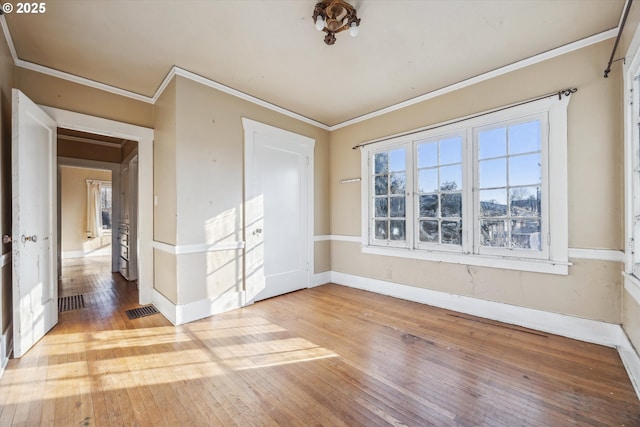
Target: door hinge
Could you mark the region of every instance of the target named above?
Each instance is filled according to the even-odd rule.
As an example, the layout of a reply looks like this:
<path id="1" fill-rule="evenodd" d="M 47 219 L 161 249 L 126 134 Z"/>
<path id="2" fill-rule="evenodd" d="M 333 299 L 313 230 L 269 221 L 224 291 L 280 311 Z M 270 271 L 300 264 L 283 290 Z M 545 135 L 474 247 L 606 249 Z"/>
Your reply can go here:
<path id="1" fill-rule="evenodd" d="M 628 239 L 628 247 L 629 251 L 633 254 L 635 252 L 634 249 L 634 238 L 632 237 Z"/>
<path id="2" fill-rule="evenodd" d="M 630 89 L 629 94 L 629 105 L 633 105 L 633 89 Z"/>
<path id="3" fill-rule="evenodd" d="M 310 160 L 308 156 L 306 157 L 306 161 L 307 167 L 310 163 Z"/>

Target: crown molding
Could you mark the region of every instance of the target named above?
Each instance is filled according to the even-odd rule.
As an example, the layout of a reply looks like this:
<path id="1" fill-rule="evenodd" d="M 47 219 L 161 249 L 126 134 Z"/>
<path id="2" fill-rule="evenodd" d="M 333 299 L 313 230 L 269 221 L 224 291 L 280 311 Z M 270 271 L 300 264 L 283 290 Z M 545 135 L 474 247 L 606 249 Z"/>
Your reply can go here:
<path id="1" fill-rule="evenodd" d="M 158 88 L 152 99 L 154 103 L 159 98 L 166 87 L 175 76 L 179 76 L 203 85 L 220 91 L 265 108 L 325 130 L 329 131 L 330 127 L 323 123 L 314 120 L 302 115 L 263 100 L 220 83 L 187 70 L 181 68 L 174 65 L 164 79 Z"/>
<path id="2" fill-rule="evenodd" d="M 324 130 L 333 131 L 401 109 L 496 77 L 553 58 L 563 55 L 617 36 L 619 30 L 619 26 L 615 28 L 524 59 L 508 65 L 410 99 L 372 112 L 334 125 L 330 126 L 263 100 L 174 65 L 167 74 L 152 97 L 147 96 L 78 76 L 37 64 L 22 60 L 18 57 L 4 16 L 0 14 L 0 23 L 16 66 L 45 74 L 147 103 L 154 104 L 175 76 L 179 76 L 218 90 L 260 106 L 312 125 Z"/>

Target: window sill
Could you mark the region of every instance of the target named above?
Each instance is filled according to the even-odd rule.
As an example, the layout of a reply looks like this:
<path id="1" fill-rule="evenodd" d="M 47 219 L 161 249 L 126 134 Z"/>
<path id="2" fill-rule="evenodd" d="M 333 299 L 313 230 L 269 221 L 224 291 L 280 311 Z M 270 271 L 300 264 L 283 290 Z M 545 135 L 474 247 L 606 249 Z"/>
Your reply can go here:
<path id="1" fill-rule="evenodd" d="M 469 254 L 404 249 L 369 246 L 362 246 L 362 252 L 368 254 L 399 257 L 446 263 L 470 265 L 484 267 L 552 274 L 563 275 L 568 275 L 568 267 L 573 264 L 568 262 L 505 257 Z"/>

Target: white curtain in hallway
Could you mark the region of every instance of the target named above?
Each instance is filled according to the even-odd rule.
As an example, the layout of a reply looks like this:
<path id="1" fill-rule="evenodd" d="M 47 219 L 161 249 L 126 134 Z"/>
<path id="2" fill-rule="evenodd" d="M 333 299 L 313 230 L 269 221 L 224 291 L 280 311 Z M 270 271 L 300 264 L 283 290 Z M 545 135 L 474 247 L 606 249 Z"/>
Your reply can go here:
<path id="1" fill-rule="evenodd" d="M 87 225 L 86 230 L 88 238 L 100 237 L 102 232 L 101 219 L 101 210 L 100 197 L 101 191 L 100 186 L 100 182 L 96 181 L 87 180 Z"/>

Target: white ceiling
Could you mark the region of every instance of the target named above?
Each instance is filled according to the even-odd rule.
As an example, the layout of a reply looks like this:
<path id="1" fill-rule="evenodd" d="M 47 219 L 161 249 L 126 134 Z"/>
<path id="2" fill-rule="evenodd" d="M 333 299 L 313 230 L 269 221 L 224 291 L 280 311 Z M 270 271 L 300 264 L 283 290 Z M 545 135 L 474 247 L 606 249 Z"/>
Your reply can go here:
<path id="1" fill-rule="evenodd" d="M 102 1 L 47 0 L 45 14 L 5 14 L 6 19 L 19 59 L 148 96 L 153 96 L 163 79 L 174 65 L 327 125 L 334 125 L 616 27 L 621 15 L 625 0 L 352 0 L 362 21 L 358 38 L 339 33 L 335 46 L 324 45 L 323 34 L 316 31 L 311 17 L 316 0 Z M 608 58 L 603 58 L 603 70 Z"/>

